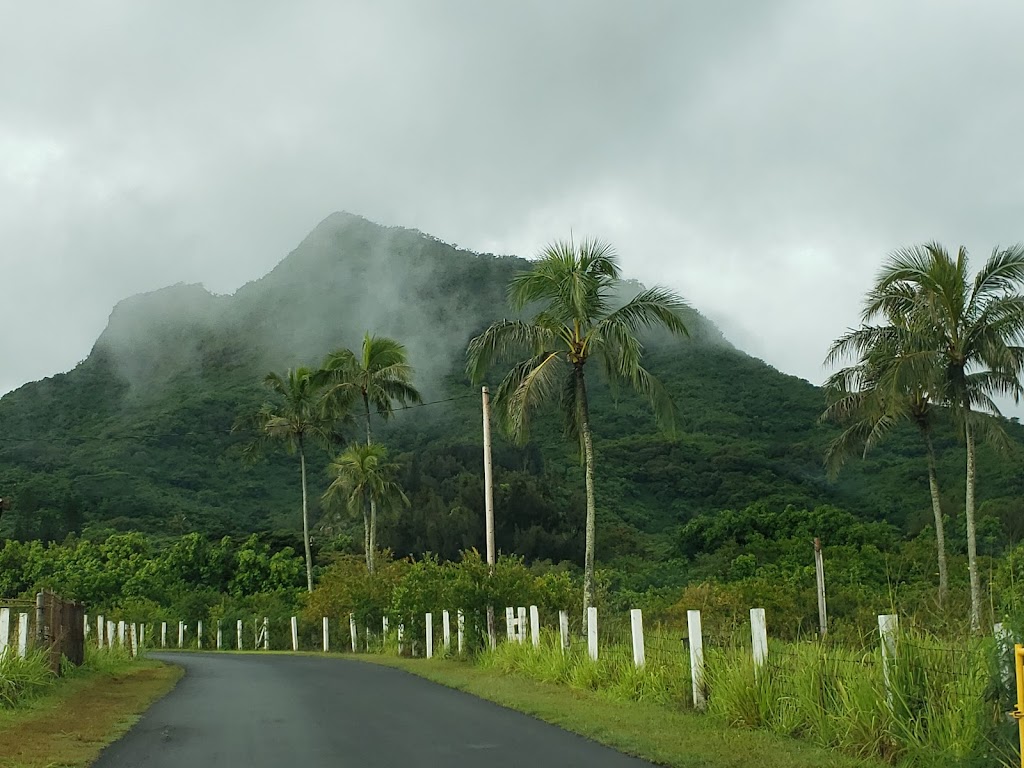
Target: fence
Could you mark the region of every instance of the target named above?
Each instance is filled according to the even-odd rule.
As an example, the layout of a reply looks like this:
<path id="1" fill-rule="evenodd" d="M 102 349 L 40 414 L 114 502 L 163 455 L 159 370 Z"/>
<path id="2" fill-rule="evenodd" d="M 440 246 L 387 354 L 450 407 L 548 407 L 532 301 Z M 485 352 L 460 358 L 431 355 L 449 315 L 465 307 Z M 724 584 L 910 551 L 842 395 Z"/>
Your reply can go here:
<path id="1" fill-rule="evenodd" d="M 84 608 L 80 604 L 65 600 L 50 592 L 39 592 L 34 602 L 24 601 L 7 601 L 0 608 L 0 653 L 15 652 L 23 659 L 31 649 L 38 649 L 46 654 L 48 666 L 55 675 L 61 674 L 63 659 L 77 667 L 84 663 L 85 643 Z"/>

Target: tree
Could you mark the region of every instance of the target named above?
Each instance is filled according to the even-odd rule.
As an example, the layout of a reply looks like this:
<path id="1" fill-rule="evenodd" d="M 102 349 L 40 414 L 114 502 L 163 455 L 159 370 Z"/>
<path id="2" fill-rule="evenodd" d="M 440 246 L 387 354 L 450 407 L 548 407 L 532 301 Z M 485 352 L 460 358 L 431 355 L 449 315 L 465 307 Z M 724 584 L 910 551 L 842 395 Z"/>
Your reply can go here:
<path id="1" fill-rule="evenodd" d="M 371 410 L 386 420 L 393 414 L 394 404 L 407 405 L 422 402 L 422 396 L 412 384 L 414 369 L 408 364 L 406 348 L 394 339 L 372 335 L 366 332 L 359 355 L 348 349 L 337 350 L 327 356 L 316 379 L 325 387 L 325 399 L 332 403 L 339 403 L 342 410 L 346 412 L 352 402 L 361 401 L 366 431 L 366 445 L 372 445 Z M 367 565 L 370 572 L 374 571 L 374 555 L 377 545 L 376 529 L 377 525 L 376 500 L 371 496 L 369 518 L 365 521 L 364 542 L 368 548 Z"/>
<path id="2" fill-rule="evenodd" d="M 367 569 L 370 574 L 374 572 L 373 562 L 375 551 L 372 540 L 371 510 L 398 502 L 409 507 L 409 500 L 393 478 L 395 470 L 393 466 L 387 463 L 387 449 L 383 445 L 371 443 L 355 443 L 350 446 L 331 463 L 328 472 L 335 477 L 324 496 L 325 501 L 343 499 L 350 512 L 362 511 L 364 521 L 364 543 Z"/>
<path id="3" fill-rule="evenodd" d="M 648 398 L 660 423 L 674 431 L 676 412 L 664 387 L 642 365 L 643 346 L 638 335 L 647 328 L 662 327 L 675 334 L 689 335 L 683 317 L 688 305 L 678 296 L 660 286 L 645 290 L 615 309 L 620 273 L 618 260 L 610 244 L 587 239 L 578 246 L 571 242 L 557 241 L 545 249 L 532 269 L 514 276 L 507 291 L 512 310 L 537 309 L 531 320 L 507 320 L 495 323 L 470 342 L 467 352 L 467 372 L 479 383 L 494 362 L 516 362 L 495 392 L 495 410 L 506 431 L 521 443 L 528 439 L 530 413 L 542 403 L 558 397 L 568 437 L 578 440 L 585 467 L 586 519 L 583 604 L 585 617 L 595 593 L 594 568 L 596 527 L 595 464 L 585 370 L 589 360 L 596 357 L 612 386 L 624 384 Z"/>
<path id="4" fill-rule="evenodd" d="M 867 297 L 862 319 L 865 325 L 859 337 L 851 341 L 850 349 L 866 351 L 873 335 L 884 332 L 898 339 L 901 354 L 887 372 L 894 380 L 904 377 L 921 381 L 954 416 L 967 444 L 965 509 L 971 594 L 971 627 L 977 631 L 981 620 L 981 592 L 977 561 L 976 526 L 976 439 L 980 429 L 995 438 L 1001 433 L 992 417 L 1000 414 L 992 397 L 1002 395 L 1019 399 L 1023 391 L 1019 379 L 1024 362 L 1024 298 L 1019 294 L 1024 283 L 1024 245 L 995 251 L 971 280 L 968 252 L 962 246 L 954 257 L 936 242 L 894 252 L 879 273 L 876 284 Z M 867 325 L 880 317 L 891 324 L 886 328 Z"/>
<path id="5" fill-rule="evenodd" d="M 870 346 L 858 362 L 835 373 L 824 384 L 828 404 L 820 421 L 832 421 L 844 426 L 845 430 L 828 445 L 825 461 L 831 476 L 835 476 L 849 455 L 862 452 L 864 456 L 898 424 L 908 421 L 917 427 L 925 444 L 929 485 L 935 527 L 939 582 L 939 605 L 945 605 L 948 595 L 948 571 L 945 541 L 945 533 L 932 436 L 936 409 L 926 382 L 918 378 L 909 379 L 889 374 L 888 370 L 892 365 L 905 374 L 913 372 L 898 366 L 900 351 L 893 343 L 899 336 L 893 329 L 872 332 Z M 834 342 L 825 365 L 832 364 L 846 355 L 854 337 L 863 332 L 855 329 Z"/>
<path id="6" fill-rule="evenodd" d="M 308 591 L 313 591 L 312 562 L 309 529 L 306 452 L 311 443 L 324 446 L 337 441 L 336 426 L 345 421 L 341 398 L 335 398 L 331 410 L 325 408 L 321 388 L 314 371 L 305 367 L 288 370 L 283 376 L 270 372 L 264 379 L 265 384 L 276 395 L 276 399 L 261 406 L 254 415 L 241 419 L 236 428 L 248 423 L 256 430 L 256 438 L 244 451 L 248 458 L 256 458 L 268 444 L 283 444 L 289 454 L 299 454 L 302 495 L 302 515 L 307 587 Z"/>

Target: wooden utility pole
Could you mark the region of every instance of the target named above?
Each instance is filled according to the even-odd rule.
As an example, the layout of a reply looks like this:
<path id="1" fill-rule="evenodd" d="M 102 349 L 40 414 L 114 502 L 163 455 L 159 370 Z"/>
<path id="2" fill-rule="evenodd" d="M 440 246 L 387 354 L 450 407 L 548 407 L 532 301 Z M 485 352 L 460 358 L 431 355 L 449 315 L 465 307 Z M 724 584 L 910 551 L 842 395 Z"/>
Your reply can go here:
<path id="1" fill-rule="evenodd" d="M 490 402 L 488 386 L 482 386 L 483 445 L 485 508 L 486 556 L 490 574 L 493 574 L 496 560 L 495 555 L 493 499 L 493 477 L 491 447 L 490 414 Z M 496 634 L 493 605 L 487 605 L 487 626 L 489 642 L 492 649 L 496 648 Z"/>
<path id="2" fill-rule="evenodd" d="M 820 637 L 823 638 L 827 635 L 827 612 L 825 592 L 825 581 L 822 548 L 820 538 L 814 538 L 814 551 L 816 574 L 818 607 L 819 619 Z"/>

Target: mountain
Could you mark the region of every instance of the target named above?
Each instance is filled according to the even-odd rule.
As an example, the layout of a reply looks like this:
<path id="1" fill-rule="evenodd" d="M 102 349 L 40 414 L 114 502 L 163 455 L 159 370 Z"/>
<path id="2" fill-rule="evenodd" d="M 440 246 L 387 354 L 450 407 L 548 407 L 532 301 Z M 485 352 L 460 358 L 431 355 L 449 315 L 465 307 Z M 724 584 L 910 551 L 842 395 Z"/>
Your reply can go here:
<path id="1" fill-rule="evenodd" d="M 315 363 L 337 346 L 357 346 L 365 330 L 398 338 L 408 346 L 428 405 L 398 413 L 380 432 L 402 465 L 402 481 L 413 502 L 412 509 L 384 521 L 383 541 L 401 553 L 429 550 L 450 556 L 483 540 L 479 399 L 462 370 L 466 342 L 490 322 L 508 315 L 504 290 L 511 276 L 529 265 L 524 259 L 463 251 L 415 230 L 383 227 L 352 214 L 336 213 L 324 220 L 275 269 L 229 296 L 214 296 L 198 285 L 178 285 L 120 302 L 87 359 L 68 373 L 23 386 L 0 400 L 0 491 L 16 500 L 0 531 L 21 538 L 58 538 L 75 529 L 97 536 L 111 530 L 140 530 L 163 535 L 195 530 L 218 536 L 273 529 L 292 536 L 299 528 L 297 461 L 279 453 L 252 467 L 240 461 L 244 435 L 230 431 L 237 417 L 266 398 L 259 381 L 267 371 Z M 681 415 L 681 435 L 673 441 L 659 434 L 645 405 L 630 395 L 617 399 L 595 381 L 593 412 L 599 475 L 600 557 L 650 555 L 670 551 L 677 527 L 693 517 L 760 501 L 779 506 L 836 505 L 866 519 L 888 520 L 914 534 L 930 517 L 922 451 L 911 432 L 899 433 L 867 462 L 856 462 L 833 484 L 823 474 L 821 455 L 833 431 L 816 423 L 823 404 L 821 391 L 735 349 L 709 321 L 693 311 L 690 340 L 647 339 L 649 366 L 672 392 Z M 581 551 L 582 479 L 578 461 L 553 418 L 541 420 L 533 442 L 521 449 L 499 439 L 495 445 L 498 546 L 533 558 L 576 559 Z M 980 467 L 981 508 L 1008 531 L 1019 514 L 1024 482 L 1019 473 L 1023 430 L 1008 423 L 1016 442 L 1010 457 L 984 451 Z M 954 515 L 962 502 L 962 449 L 947 432 L 938 437 L 947 511 Z M 319 545 L 344 547 L 355 523 L 317 508 Z M 313 489 L 323 490 L 325 455 L 312 460 Z"/>

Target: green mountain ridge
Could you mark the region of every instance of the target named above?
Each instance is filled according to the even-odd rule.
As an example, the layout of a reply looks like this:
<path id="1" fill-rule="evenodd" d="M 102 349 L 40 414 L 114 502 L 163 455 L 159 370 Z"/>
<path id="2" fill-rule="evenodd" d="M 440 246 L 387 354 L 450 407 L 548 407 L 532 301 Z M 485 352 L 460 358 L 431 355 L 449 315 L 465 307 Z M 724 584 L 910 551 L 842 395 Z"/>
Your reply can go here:
<path id="1" fill-rule="evenodd" d="M 511 275 L 529 265 L 524 259 L 463 251 L 414 230 L 382 227 L 353 214 L 335 213 L 323 221 L 272 271 L 228 296 L 213 295 L 199 285 L 181 284 L 121 301 L 87 359 L 72 371 L 24 386 L 0 399 L 0 490 L 17 502 L 0 529 L 21 538 L 59 538 L 69 531 L 139 530 L 172 535 L 195 529 L 213 535 L 299 530 L 297 467 L 294 458 L 278 454 L 253 467 L 240 462 L 241 435 L 229 431 L 237 416 L 265 399 L 259 381 L 267 371 L 315 363 L 336 346 L 356 347 L 365 330 L 398 338 L 407 345 L 429 405 L 398 413 L 380 432 L 404 467 L 402 480 L 413 502 L 411 510 L 383 522 L 382 541 L 399 553 L 433 551 L 451 557 L 461 548 L 480 545 L 483 539 L 479 399 L 462 372 L 466 341 L 490 322 L 506 316 L 505 289 Z M 674 394 L 682 428 L 675 441 L 658 434 L 645 405 L 630 395 L 617 400 L 594 382 L 595 439 L 598 454 L 599 558 L 653 556 L 671 549 L 675 529 L 695 516 L 756 503 L 839 506 L 867 519 L 884 519 L 915 533 L 930 519 L 922 451 L 909 429 L 829 483 L 820 460 L 832 430 L 815 422 L 823 404 L 821 390 L 734 349 L 713 324 L 693 311 L 690 340 L 647 339 L 649 366 Z M 495 448 L 499 547 L 534 558 L 577 559 L 581 551 L 582 479 L 577 458 L 561 437 L 558 420 L 541 418 L 532 443 L 520 449 L 499 439 Z M 1018 452 L 1009 458 L 983 452 L 979 487 L 983 504 L 997 519 L 1012 519 L 1024 493 L 1024 481 L 1017 470 L 1024 430 L 1009 423 Z M 938 438 L 947 513 L 954 516 L 962 499 L 960 447 L 950 433 Z M 317 508 L 319 543 L 352 533 L 354 522 Z M 323 490 L 325 455 L 313 463 L 314 489 Z"/>

